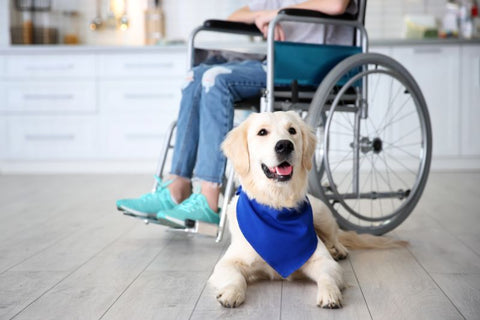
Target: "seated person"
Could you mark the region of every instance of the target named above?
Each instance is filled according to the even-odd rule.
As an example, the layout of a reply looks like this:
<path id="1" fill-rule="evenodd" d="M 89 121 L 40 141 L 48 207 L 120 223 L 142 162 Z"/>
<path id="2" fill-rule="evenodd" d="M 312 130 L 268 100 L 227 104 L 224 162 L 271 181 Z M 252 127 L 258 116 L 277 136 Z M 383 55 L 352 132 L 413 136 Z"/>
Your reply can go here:
<path id="1" fill-rule="evenodd" d="M 266 87 L 266 75 L 264 62 L 255 60 L 225 62 L 218 65 L 198 65 L 187 74 L 186 82 L 182 90 L 182 96 L 178 118 L 175 144 L 170 174 L 166 182 L 160 181 L 156 191 L 142 196 L 136 199 L 124 199 L 116 201 L 119 210 L 126 211 L 138 216 L 155 216 L 160 223 L 177 226 L 173 221 L 178 220 L 178 227 L 186 219 L 198 220 L 219 224 L 218 206 L 220 187 L 224 174 L 226 160 L 220 149 L 223 139 L 233 126 L 234 102 L 259 95 L 261 89 Z M 253 24 L 253 22 L 266 37 L 269 23 L 274 18 L 279 10 L 285 7 L 314 10 L 335 16 L 346 12 L 355 14 L 357 9 L 356 0 L 310 0 L 306 1 L 286 0 L 253 0 L 247 5 L 234 12 L 228 20 Z M 326 26 L 315 24 L 293 23 L 286 22 L 275 29 L 275 40 L 280 41 L 287 40 L 291 41 L 317 43 L 351 44 L 353 37 L 352 29 L 339 26 Z M 192 177 L 199 179 L 200 193 L 192 193 Z"/>

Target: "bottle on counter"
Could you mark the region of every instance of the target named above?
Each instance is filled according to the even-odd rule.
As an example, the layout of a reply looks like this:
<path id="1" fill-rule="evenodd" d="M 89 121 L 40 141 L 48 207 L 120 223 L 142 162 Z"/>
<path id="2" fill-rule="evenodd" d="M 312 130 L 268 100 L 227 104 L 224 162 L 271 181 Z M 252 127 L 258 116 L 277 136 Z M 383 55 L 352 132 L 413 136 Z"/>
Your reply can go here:
<path id="1" fill-rule="evenodd" d="M 79 44 L 79 13 L 76 11 L 63 11 L 63 44 L 74 45 Z"/>
<path id="2" fill-rule="evenodd" d="M 471 1 L 465 0 L 464 0 L 460 3 L 459 14 L 460 36 L 465 39 L 470 39 L 472 38 L 473 30 L 473 23 L 471 13 L 472 4 Z"/>
<path id="3" fill-rule="evenodd" d="M 458 37 L 459 31 L 459 5 L 454 1 L 450 0 L 446 3 L 445 12 L 442 21 L 442 27 L 439 35 L 441 38 Z"/>
<path id="4" fill-rule="evenodd" d="M 161 5 L 159 0 L 150 0 L 148 6 L 147 10 L 145 12 L 145 45 L 153 45 L 157 44 L 162 41 L 165 37 L 165 22 L 164 13 Z"/>
<path id="5" fill-rule="evenodd" d="M 11 34 L 12 44 L 27 44 L 25 45 L 33 44 L 34 40 L 33 19 L 33 0 L 27 0 L 23 1 L 17 0 L 15 2 L 15 7 L 17 11 L 21 12 L 21 21 L 19 26 L 15 26 L 11 28 Z"/>

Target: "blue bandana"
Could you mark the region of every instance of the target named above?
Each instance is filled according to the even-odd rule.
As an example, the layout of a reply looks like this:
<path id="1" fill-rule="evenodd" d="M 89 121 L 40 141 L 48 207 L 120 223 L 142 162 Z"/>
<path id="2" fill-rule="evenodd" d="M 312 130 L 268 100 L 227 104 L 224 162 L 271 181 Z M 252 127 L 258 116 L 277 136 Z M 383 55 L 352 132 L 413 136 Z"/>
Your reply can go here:
<path id="1" fill-rule="evenodd" d="M 260 204 L 253 199 L 249 199 L 246 193 L 239 187 L 237 193 L 239 196 L 236 209 L 237 213 L 237 218 L 240 229 L 247 240 L 261 257 L 274 269 L 283 277 L 285 278 L 304 265 L 316 249 L 318 240 L 314 229 L 312 209 L 308 198 L 297 208 L 286 208 L 278 210 L 268 206 Z"/>

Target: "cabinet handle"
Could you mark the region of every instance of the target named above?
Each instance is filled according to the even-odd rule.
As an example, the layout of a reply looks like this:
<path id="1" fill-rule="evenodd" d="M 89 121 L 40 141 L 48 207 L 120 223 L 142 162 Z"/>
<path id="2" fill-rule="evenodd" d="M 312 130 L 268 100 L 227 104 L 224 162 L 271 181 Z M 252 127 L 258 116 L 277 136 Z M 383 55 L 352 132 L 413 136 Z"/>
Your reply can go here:
<path id="1" fill-rule="evenodd" d="M 27 100 L 71 100 L 75 97 L 74 96 L 73 94 L 24 94 L 24 99 Z"/>
<path id="2" fill-rule="evenodd" d="M 172 62 L 169 62 L 165 63 L 148 63 L 150 64 L 142 63 L 126 63 L 125 66 L 126 69 L 158 69 L 171 68 L 173 67 L 173 63 Z"/>
<path id="3" fill-rule="evenodd" d="M 167 94 L 131 94 L 127 93 L 123 95 L 126 100 L 146 99 L 166 99 L 164 98 L 171 99 L 175 95 L 166 93 Z"/>
<path id="4" fill-rule="evenodd" d="M 442 52 L 442 48 L 426 47 L 428 48 L 416 47 L 418 48 L 414 48 L 414 53 L 417 54 L 433 54 L 431 53 L 439 54 Z"/>
<path id="5" fill-rule="evenodd" d="M 30 141 L 69 141 L 74 140 L 75 136 L 74 134 L 26 134 L 24 137 L 25 140 Z"/>
<path id="6" fill-rule="evenodd" d="M 74 68 L 74 64 L 70 63 L 71 64 L 55 65 L 43 65 L 45 66 L 39 65 L 30 65 L 26 66 L 26 70 L 31 71 L 57 71 L 70 70 Z"/>

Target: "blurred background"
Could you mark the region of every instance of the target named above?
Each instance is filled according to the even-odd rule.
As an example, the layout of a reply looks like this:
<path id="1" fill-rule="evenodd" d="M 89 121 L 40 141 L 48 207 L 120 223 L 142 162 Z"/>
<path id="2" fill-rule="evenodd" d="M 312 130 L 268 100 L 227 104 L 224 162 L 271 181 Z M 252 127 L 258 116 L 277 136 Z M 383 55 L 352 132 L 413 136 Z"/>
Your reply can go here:
<path id="1" fill-rule="evenodd" d="M 184 74 L 187 68 L 186 43 L 189 33 L 206 19 L 224 19 L 234 10 L 245 5 L 246 1 L 222 0 L 189 1 L 185 0 L 80 0 L 0 0 L 0 173 L 83 172 L 153 172 L 168 124 L 176 118 Z M 426 98 L 432 118 L 434 142 L 433 170 L 480 169 L 480 130 L 477 124 L 480 114 L 480 23 L 477 0 L 448 1 L 444 0 L 369 0 L 367 6 L 366 25 L 370 38 L 371 51 L 387 54 L 401 62 L 416 78 Z M 214 47 L 221 43 L 228 48 L 242 47 L 250 51 L 262 51 L 262 45 L 246 37 L 238 38 L 208 34 L 200 39 L 205 47 Z"/>

